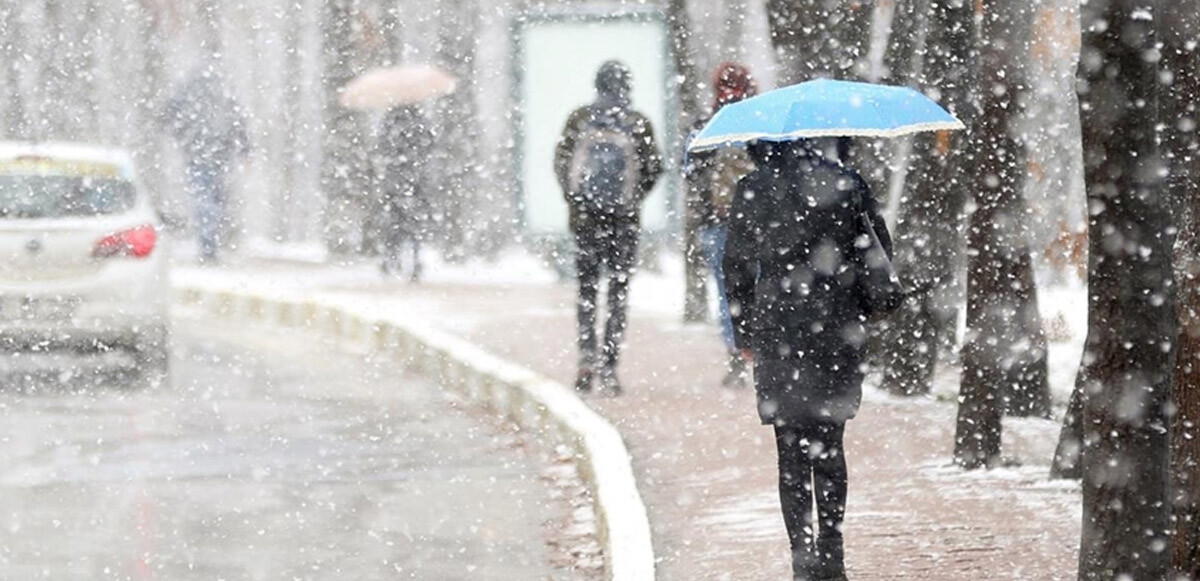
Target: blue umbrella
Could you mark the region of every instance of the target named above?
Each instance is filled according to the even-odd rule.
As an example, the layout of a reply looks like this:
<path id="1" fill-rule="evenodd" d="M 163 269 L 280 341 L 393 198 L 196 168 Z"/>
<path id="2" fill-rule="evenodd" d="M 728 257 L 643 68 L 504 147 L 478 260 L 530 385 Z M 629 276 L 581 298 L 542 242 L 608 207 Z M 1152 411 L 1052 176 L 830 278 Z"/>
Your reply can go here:
<path id="1" fill-rule="evenodd" d="M 805 138 L 854 136 L 879 137 L 895 137 L 919 132 L 964 129 L 963 124 L 931 99 L 910 88 L 821 79 L 785 87 L 723 107 L 690 143 L 688 149 L 692 152 L 745 144 L 757 140 L 781 142 Z"/>

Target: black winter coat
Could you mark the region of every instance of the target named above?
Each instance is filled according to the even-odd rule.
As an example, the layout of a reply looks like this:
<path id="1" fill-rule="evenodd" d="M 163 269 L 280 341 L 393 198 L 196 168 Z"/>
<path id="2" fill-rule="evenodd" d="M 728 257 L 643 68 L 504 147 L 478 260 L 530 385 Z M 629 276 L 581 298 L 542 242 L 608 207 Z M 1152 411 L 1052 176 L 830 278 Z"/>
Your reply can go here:
<path id="1" fill-rule="evenodd" d="M 752 349 L 756 358 L 754 376 L 760 417 L 764 424 L 794 425 L 817 420 L 845 421 L 855 416 L 860 404 L 867 329 L 855 282 L 856 212 L 866 211 L 886 252 L 891 255 L 891 239 L 867 185 L 856 172 L 798 147 L 758 162 L 760 167 L 740 181 L 731 212 L 730 229 L 723 266 L 738 347 Z"/>
<path id="2" fill-rule="evenodd" d="M 392 219 L 401 218 L 405 223 L 399 226 L 410 230 L 419 226 L 428 210 L 427 205 L 431 187 L 429 165 L 435 145 L 434 137 L 426 119 L 416 106 L 401 106 L 391 109 L 383 120 L 376 148 L 376 167 L 379 191 L 385 204 L 392 207 Z"/>

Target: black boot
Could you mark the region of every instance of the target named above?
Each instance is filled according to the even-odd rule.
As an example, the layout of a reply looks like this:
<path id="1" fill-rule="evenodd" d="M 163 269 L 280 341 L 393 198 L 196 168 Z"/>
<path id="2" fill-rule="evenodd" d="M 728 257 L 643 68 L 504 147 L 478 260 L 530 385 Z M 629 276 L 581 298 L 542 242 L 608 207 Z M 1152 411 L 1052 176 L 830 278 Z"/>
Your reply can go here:
<path id="1" fill-rule="evenodd" d="M 576 391 L 581 394 L 591 393 L 595 374 L 591 364 L 586 362 L 582 362 L 579 367 L 574 386 Z"/>
<path id="2" fill-rule="evenodd" d="M 807 548 L 792 551 L 792 577 L 793 581 L 817 581 L 821 578 L 818 575 L 818 562 L 816 556 Z"/>
<path id="3" fill-rule="evenodd" d="M 615 365 L 606 363 L 601 368 L 599 372 L 599 379 L 600 387 L 604 395 L 611 397 L 620 396 L 623 392 L 623 388 L 616 373 Z"/>
<path id="4" fill-rule="evenodd" d="M 821 581 L 847 581 L 844 565 L 844 549 L 843 538 L 839 535 L 837 536 L 819 537 L 816 544 L 817 556 L 817 579 Z"/>

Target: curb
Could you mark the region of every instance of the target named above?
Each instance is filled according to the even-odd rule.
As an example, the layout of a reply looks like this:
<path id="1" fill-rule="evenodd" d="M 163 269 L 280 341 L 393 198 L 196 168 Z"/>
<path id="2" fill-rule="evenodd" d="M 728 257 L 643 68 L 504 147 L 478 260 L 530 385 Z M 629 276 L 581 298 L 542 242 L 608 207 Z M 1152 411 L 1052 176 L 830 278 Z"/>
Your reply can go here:
<path id="1" fill-rule="evenodd" d="M 345 343 L 356 343 L 384 352 L 391 352 L 409 370 L 438 380 L 438 384 L 498 414 L 549 445 L 565 445 L 574 452 L 581 479 L 592 494 L 599 541 L 604 548 L 606 579 L 625 581 L 652 581 L 655 577 L 655 564 L 648 517 L 634 478 L 630 455 L 617 429 L 580 400 L 571 390 L 534 372 L 500 358 L 464 340 L 397 315 L 388 315 L 350 298 L 325 297 L 301 300 L 286 296 L 221 285 L 174 284 L 174 304 L 196 306 L 211 316 L 293 328 L 312 329 Z"/>

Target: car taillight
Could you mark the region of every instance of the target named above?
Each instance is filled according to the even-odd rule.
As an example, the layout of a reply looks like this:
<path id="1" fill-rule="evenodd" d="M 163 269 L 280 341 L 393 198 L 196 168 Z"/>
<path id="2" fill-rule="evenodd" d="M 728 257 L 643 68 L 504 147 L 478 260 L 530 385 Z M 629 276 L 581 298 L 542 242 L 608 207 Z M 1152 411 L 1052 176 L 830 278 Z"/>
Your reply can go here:
<path id="1" fill-rule="evenodd" d="M 151 254 L 156 244 L 157 234 L 154 226 L 146 225 L 108 235 L 95 243 L 92 253 L 93 257 L 100 258 L 127 257 L 143 258 Z"/>

